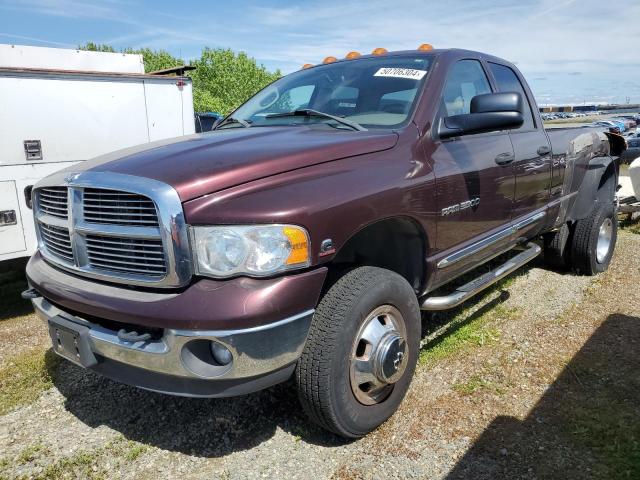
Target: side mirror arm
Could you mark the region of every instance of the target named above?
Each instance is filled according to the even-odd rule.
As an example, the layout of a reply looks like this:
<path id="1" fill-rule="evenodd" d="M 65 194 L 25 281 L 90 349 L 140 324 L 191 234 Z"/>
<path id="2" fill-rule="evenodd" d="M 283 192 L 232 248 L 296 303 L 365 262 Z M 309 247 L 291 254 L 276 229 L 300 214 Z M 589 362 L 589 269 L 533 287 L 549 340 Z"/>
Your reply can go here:
<path id="1" fill-rule="evenodd" d="M 464 130 L 463 126 L 458 122 L 458 116 L 451 116 L 449 117 L 442 117 L 440 120 L 438 130 L 438 136 L 442 139 L 450 138 L 456 136 L 463 134 Z"/>

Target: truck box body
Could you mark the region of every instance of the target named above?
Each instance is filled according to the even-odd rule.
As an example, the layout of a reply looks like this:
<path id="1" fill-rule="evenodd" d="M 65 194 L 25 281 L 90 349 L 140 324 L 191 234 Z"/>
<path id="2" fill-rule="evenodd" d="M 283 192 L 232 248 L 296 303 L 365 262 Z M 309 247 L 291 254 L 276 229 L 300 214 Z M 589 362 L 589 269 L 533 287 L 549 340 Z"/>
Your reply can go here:
<path id="1" fill-rule="evenodd" d="M 0 212 L 16 212 L 5 215 L 9 221 L 0 220 L 0 261 L 30 255 L 36 246 L 36 238 L 24 191 L 42 178 L 65 167 L 108 152 L 158 140 L 194 133 L 192 89 L 189 78 L 144 75 L 140 55 L 121 54 L 0 45 L 0 97 L 3 111 L 0 119 Z"/>

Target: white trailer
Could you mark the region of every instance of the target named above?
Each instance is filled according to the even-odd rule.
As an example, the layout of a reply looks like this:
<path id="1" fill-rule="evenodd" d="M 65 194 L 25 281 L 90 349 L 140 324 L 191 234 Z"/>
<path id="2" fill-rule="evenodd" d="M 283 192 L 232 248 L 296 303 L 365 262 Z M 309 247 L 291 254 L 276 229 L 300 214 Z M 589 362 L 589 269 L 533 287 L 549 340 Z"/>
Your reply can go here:
<path id="1" fill-rule="evenodd" d="M 36 248 L 36 240 L 29 197 L 30 187 L 41 178 L 70 165 L 111 151 L 157 140 L 191 134 L 195 131 L 191 80 L 187 76 L 145 75 L 141 56 L 137 55 L 8 45 L 0 45 L 0 261 L 31 255 Z"/>

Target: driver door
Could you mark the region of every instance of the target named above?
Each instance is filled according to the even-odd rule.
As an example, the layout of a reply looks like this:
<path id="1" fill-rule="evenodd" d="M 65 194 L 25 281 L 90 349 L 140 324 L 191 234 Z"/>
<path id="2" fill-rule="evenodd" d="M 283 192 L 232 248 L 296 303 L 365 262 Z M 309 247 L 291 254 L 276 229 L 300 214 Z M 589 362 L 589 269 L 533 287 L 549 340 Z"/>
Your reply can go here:
<path id="1" fill-rule="evenodd" d="M 431 154 L 436 179 L 437 219 L 437 284 L 442 283 L 488 258 L 504 250 L 510 241 L 509 228 L 514 200 L 515 176 L 513 168 L 510 164 L 500 165 L 496 162 L 515 155 L 508 132 L 491 132 L 479 134 L 469 134 L 435 141 L 435 151 Z M 481 61 L 473 59 L 460 60 L 451 67 L 444 85 L 438 122 L 447 116 L 469 113 L 471 100 L 474 96 L 492 92 L 490 84 Z"/>

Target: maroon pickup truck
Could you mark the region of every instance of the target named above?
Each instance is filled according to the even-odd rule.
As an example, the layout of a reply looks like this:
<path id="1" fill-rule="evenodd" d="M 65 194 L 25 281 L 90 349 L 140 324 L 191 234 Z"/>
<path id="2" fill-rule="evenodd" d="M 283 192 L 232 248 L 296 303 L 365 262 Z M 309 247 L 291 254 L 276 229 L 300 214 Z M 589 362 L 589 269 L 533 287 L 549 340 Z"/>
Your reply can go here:
<path id="1" fill-rule="evenodd" d="M 617 158 L 625 141 L 595 128 L 544 130 L 533 96 L 521 74 L 510 62 L 474 51 L 417 49 L 327 60 L 276 80 L 223 120 L 214 131 L 128 149 L 91 160 L 43 179 L 32 192 L 39 247 L 26 268 L 31 288 L 24 293 L 48 324 L 55 352 L 77 364 L 118 381 L 167 394 L 200 397 L 232 396 L 259 390 L 294 377 L 305 412 L 320 425 L 344 437 L 364 436 L 394 413 L 408 389 L 419 352 L 422 312 L 455 307 L 543 252 L 549 264 L 590 275 L 607 269 L 616 243 Z M 452 280 L 501 255 L 500 265 L 461 286 L 447 286 Z"/>

